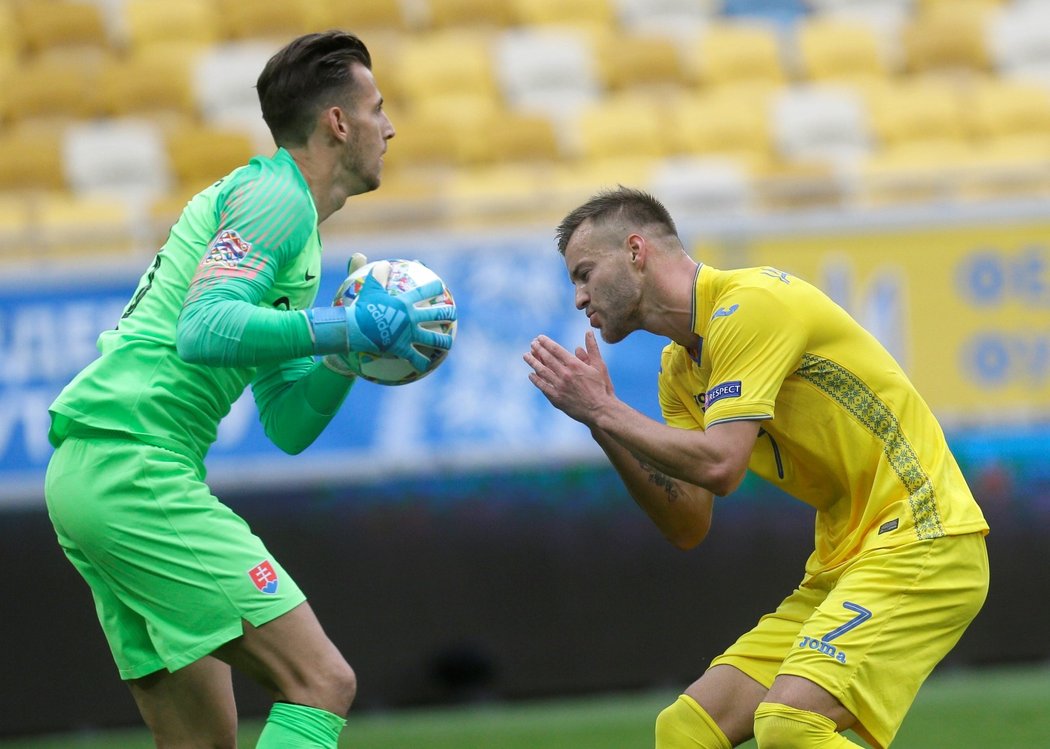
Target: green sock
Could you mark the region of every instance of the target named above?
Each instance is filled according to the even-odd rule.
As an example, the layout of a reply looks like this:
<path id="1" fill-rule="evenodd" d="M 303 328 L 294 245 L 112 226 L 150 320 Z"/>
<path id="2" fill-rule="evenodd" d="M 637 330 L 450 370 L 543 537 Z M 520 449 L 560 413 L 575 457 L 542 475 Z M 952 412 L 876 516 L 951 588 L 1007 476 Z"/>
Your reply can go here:
<path id="1" fill-rule="evenodd" d="M 337 749 L 339 735 L 346 722 L 345 718 L 321 709 L 295 704 L 279 702 L 273 705 L 266 723 L 255 749 Z"/>

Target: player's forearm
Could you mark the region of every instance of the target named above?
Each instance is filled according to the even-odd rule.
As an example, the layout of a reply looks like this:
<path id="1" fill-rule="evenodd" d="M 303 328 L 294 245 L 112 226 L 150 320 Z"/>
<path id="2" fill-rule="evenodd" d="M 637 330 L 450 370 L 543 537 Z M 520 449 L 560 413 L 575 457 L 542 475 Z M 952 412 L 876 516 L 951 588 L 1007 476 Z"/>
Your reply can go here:
<path id="1" fill-rule="evenodd" d="M 702 431 L 677 429 L 653 420 L 619 400 L 615 399 L 595 412 L 592 426 L 618 442 L 631 454 L 654 469 L 668 476 L 702 488 L 718 496 L 729 494 L 739 485 L 746 467 L 746 459 L 741 463 L 735 450 Z M 751 454 L 749 446 L 745 454 Z"/>
<path id="2" fill-rule="evenodd" d="M 680 548 L 687 549 L 694 547 L 704 539 L 710 527 L 713 505 L 713 495 L 705 489 L 671 477 L 642 460 L 610 435 L 600 429 L 594 428 L 591 434 L 606 454 L 633 499 L 650 518 L 666 538 Z"/>
<path id="3" fill-rule="evenodd" d="M 284 452 L 297 455 L 311 445 L 328 425 L 343 403 L 356 378 L 335 372 L 321 362 L 314 362 L 298 379 L 286 380 L 278 372 L 256 385 L 256 398 L 265 432 L 270 440 Z M 291 367 L 282 369 L 286 376 Z"/>
<path id="4" fill-rule="evenodd" d="M 176 345 L 180 357 L 191 363 L 219 366 L 257 366 L 313 354 L 315 346 L 306 316 L 300 313 L 259 307 L 236 300 L 215 300 L 204 304 L 197 302 L 187 305 L 179 319 L 176 331 Z"/>

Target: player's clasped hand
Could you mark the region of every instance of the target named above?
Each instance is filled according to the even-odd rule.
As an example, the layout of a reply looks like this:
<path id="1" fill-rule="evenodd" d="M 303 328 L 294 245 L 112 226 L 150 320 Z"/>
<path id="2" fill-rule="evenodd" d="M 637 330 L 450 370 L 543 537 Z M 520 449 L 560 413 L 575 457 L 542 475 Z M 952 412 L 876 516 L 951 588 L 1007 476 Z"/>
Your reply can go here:
<path id="1" fill-rule="evenodd" d="M 586 424 L 592 423 L 598 411 L 613 393 L 613 387 L 593 333 L 588 331 L 585 337 L 585 347 L 577 347 L 574 355 L 546 336 L 540 335 L 532 343 L 529 351 L 522 358 L 533 369 L 528 378 L 547 398 L 554 406 L 576 420 Z"/>
<path id="2" fill-rule="evenodd" d="M 420 308 L 415 304 L 444 292 L 442 283 L 436 280 L 397 295 L 390 295 L 371 274 L 366 279 L 353 305 L 345 309 L 350 350 L 374 353 L 389 353 L 405 359 L 419 372 L 425 371 L 429 360 L 416 349 L 416 345 L 448 350 L 453 344 L 453 336 L 426 328 L 425 323 L 450 322 L 456 320 L 456 307 L 452 305 L 440 305 Z"/>

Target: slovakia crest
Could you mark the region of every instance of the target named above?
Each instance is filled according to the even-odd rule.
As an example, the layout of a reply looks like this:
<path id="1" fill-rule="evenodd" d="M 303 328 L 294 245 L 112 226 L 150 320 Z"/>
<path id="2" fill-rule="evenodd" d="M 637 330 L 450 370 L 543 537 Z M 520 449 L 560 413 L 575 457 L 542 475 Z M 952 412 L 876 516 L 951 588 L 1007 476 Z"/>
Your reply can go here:
<path id="1" fill-rule="evenodd" d="M 278 587 L 278 578 L 277 574 L 269 560 L 264 560 L 256 566 L 249 570 L 248 574 L 250 578 L 259 591 L 266 594 L 275 594 Z"/>
<path id="2" fill-rule="evenodd" d="M 201 265 L 217 265 L 228 268 L 236 268 L 251 248 L 251 243 L 246 241 L 235 230 L 224 230 L 218 234 L 209 246 L 207 254 Z"/>

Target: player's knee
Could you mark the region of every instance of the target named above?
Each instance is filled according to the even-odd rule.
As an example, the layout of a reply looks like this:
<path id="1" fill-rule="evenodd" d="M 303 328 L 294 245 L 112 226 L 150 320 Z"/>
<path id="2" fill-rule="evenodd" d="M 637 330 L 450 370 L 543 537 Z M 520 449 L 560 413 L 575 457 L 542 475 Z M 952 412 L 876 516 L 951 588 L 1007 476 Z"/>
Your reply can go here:
<path id="1" fill-rule="evenodd" d="M 835 722 L 826 716 L 776 703 L 762 702 L 755 712 L 754 733 L 757 745 L 761 749 L 784 749 L 827 748 L 851 744 L 837 734 Z"/>
<path id="2" fill-rule="evenodd" d="M 357 688 L 357 679 L 356 674 L 350 665 L 340 658 L 338 663 L 334 664 L 327 672 L 325 690 L 330 696 L 331 704 L 341 709 L 331 711 L 344 715 L 350 708 L 356 696 Z"/>
<path id="3" fill-rule="evenodd" d="M 681 695 L 678 699 L 659 714 L 656 721 L 656 749 L 729 749 L 731 744 L 715 723 L 697 703 L 686 695 Z"/>

